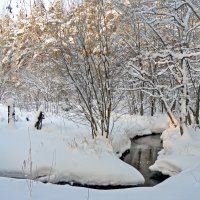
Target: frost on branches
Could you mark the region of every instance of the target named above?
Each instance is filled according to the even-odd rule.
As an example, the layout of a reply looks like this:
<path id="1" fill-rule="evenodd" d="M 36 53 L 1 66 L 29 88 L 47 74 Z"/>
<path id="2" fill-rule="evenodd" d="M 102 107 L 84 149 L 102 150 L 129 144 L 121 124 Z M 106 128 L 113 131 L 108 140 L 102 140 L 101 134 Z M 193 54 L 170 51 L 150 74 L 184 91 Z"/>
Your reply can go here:
<path id="1" fill-rule="evenodd" d="M 129 4 L 121 2 L 118 7 L 122 12 L 130 13 L 122 18 L 128 22 L 122 27 L 125 31 L 124 39 L 126 44 L 131 50 L 132 56 L 127 60 L 126 77 L 133 77 L 126 80 L 126 86 L 122 87 L 128 91 L 139 92 L 148 97 L 151 102 L 151 110 L 156 111 L 155 100 L 163 112 L 166 111 L 174 127 L 179 126 L 182 134 L 186 131 L 186 126 L 190 125 L 199 126 L 199 81 L 198 77 L 200 71 L 198 63 L 200 58 L 199 43 L 197 39 L 199 32 L 199 28 L 200 12 L 199 7 L 193 4 L 192 1 L 177 0 L 175 1 L 150 2 L 148 1 L 141 3 L 133 1 Z M 140 99 L 143 101 L 144 97 Z"/>

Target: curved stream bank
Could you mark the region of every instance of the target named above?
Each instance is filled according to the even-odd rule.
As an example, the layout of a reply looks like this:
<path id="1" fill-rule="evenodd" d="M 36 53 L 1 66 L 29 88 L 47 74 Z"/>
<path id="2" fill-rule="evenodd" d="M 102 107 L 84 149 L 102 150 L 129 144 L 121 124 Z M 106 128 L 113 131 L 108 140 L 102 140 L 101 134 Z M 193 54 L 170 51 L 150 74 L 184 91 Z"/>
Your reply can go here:
<path id="1" fill-rule="evenodd" d="M 132 139 L 131 144 L 130 152 L 122 158 L 123 161 L 133 166 L 139 171 L 142 173 L 145 179 L 145 183 L 144 186 L 153 186 L 163 181 L 169 177 L 169 176 L 164 175 L 159 172 L 151 172 L 149 169 L 149 165 L 150 167 L 154 163 L 157 158 L 158 151 L 159 152 L 162 148 L 162 144 L 160 138 L 160 134 L 155 134 L 151 135 L 143 136 Z"/>
<path id="2" fill-rule="evenodd" d="M 143 185 L 91 185 L 83 184 L 76 182 L 67 182 L 63 181 L 55 183 L 56 184 L 64 185 L 67 184 L 75 186 L 85 187 L 90 188 L 107 190 L 105 189 L 118 189 L 134 187 L 151 186 L 153 186 L 161 182 L 167 178 L 169 176 L 165 176 L 160 173 L 156 172 L 152 172 L 149 170 L 149 166 L 150 166 L 154 163 L 157 158 L 157 154 L 162 148 L 162 146 L 159 133 L 156 135 L 151 135 L 134 138 L 131 142 L 131 146 L 130 150 L 125 152 L 122 160 L 127 163 L 133 166 L 140 171 L 143 175 L 145 179 L 145 184 Z M 4 172 L 6 173 L 0 172 L 0 176 L 4 177 L 23 178 L 21 179 L 27 178 L 24 173 L 10 172 Z M 48 174 L 43 176 L 35 177 L 35 180 L 42 178 L 46 176 L 50 176 Z M 46 180 L 42 182 L 46 183 Z M 47 180 L 49 179 L 44 179 Z"/>

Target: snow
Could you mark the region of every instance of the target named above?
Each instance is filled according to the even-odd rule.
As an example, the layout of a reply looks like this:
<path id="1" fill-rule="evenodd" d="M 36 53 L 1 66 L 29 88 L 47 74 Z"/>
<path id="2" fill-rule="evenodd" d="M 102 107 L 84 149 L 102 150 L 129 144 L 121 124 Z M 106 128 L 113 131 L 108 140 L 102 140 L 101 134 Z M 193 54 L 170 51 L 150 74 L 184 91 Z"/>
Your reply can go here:
<path id="1" fill-rule="evenodd" d="M 112 145 L 115 152 L 117 152 L 118 156 L 120 157 L 125 150 L 130 149 L 130 145 L 131 145 L 130 139 L 134 138 L 136 136 L 151 135 L 149 134 L 156 133 L 161 133 L 170 126 L 170 121 L 167 115 L 159 114 L 158 114 L 154 116 L 144 116 L 134 115 L 136 116 L 125 115 L 121 116 L 116 122 L 114 128 L 112 132 Z M 116 119 L 119 116 L 115 116 Z"/>
<path id="2" fill-rule="evenodd" d="M 158 158 L 154 165 L 153 165 L 149 168 L 154 171 L 159 171 L 165 174 L 172 176 L 181 172 L 182 171 L 187 170 L 191 168 L 200 164 L 200 132 L 199 130 L 195 130 L 191 128 L 188 128 L 186 133 L 185 133 L 181 136 L 179 128 L 170 128 L 166 130 L 162 134 L 161 138 L 163 141 L 163 149 L 159 154 Z"/>
<path id="3" fill-rule="evenodd" d="M 54 38 L 49 38 L 45 40 L 45 43 L 48 44 L 56 44 L 56 39 Z"/>
<path id="4" fill-rule="evenodd" d="M 66 120 L 63 124 L 60 117 L 52 116 L 48 117 L 42 130 L 35 130 L 32 126 L 32 120 L 29 122 L 25 121 L 26 117 L 22 115 L 15 129 L 10 129 L 6 124 L 6 120 L 2 120 L 5 123 L 1 123 L 0 158 L 1 162 L 0 169 L 0 176 L 22 178 L 28 177 L 35 180 L 39 180 L 45 182 L 55 183 L 62 182 L 72 182 L 91 185 L 134 185 L 143 184 L 144 178 L 136 169 L 117 158 L 113 151 L 110 141 L 102 137 L 97 137 L 94 141 L 83 126 L 78 127 L 73 123 Z M 2 119 L 6 108 L 0 109 Z M 76 130 L 73 133 L 72 129 Z"/>
<path id="5" fill-rule="evenodd" d="M 6 178 L 0 178 L 0 195 L 2 199 L 14 200 L 16 199 L 25 200 L 29 199 L 38 200 L 55 200 L 57 199 L 62 200 L 66 199 L 81 200 L 89 199 L 96 200 L 104 199 L 105 200 L 123 200 L 121 199 L 131 200 L 135 199 L 140 200 L 154 199 L 155 200 L 189 200 L 187 199 L 195 200 L 199 200 L 200 194 L 200 167 L 199 165 L 170 178 L 158 185 L 150 188 L 145 187 L 114 190 L 97 190 L 77 187 L 73 187 L 68 185 L 60 186 L 62 185 L 43 184 L 39 182 L 32 182 L 32 187 L 30 192 L 28 184 L 25 180 L 21 180 Z"/>
<path id="6" fill-rule="evenodd" d="M 88 127 L 82 125 L 78 125 L 61 117 L 45 114 L 45 118 L 42 130 L 38 131 L 32 127 L 32 122 L 36 113 L 22 113 L 16 108 L 16 117 L 18 120 L 15 128 L 10 128 L 7 124 L 7 107 L 0 105 L 0 125 L 1 129 L 0 136 L 0 158 L 1 162 L 0 167 L 0 198 L 11 200 L 17 199 L 24 200 L 31 199 L 36 200 L 76 199 L 74 200 L 89 199 L 98 200 L 102 199 L 107 200 L 135 199 L 140 200 L 152 199 L 157 200 L 200 200 L 200 133 L 191 128 L 187 129 L 189 137 L 182 137 L 178 128 L 169 128 L 169 122 L 166 116 L 160 115 L 153 117 L 144 117 L 138 116 L 132 117 L 127 115 L 120 118 L 113 130 L 112 140 L 108 140 L 100 136 L 93 140 L 88 133 L 89 131 Z M 161 137 L 163 141 L 163 149 L 159 154 L 158 159 L 151 168 L 173 176 L 156 186 L 113 190 L 98 190 L 72 186 L 68 185 L 60 185 L 50 184 L 60 182 L 79 183 L 91 185 L 133 185 L 142 184 L 144 180 L 141 174 L 134 168 L 121 161 L 115 154 L 115 147 L 118 152 L 128 140 L 138 134 L 143 135 L 166 129 L 163 133 Z M 26 121 L 26 116 L 29 116 L 30 121 Z M 41 181 L 49 183 L 44 185 Z M 23 178 L 32 178 L 32 180 L 28 179 L 20 179 Z M 124 136 L 121 141 L 120 136 Z"/>
<path id="7" fill-rule="evenodd" d="M 14 105 L 14 101 L 11 97 L 10 99 L 8 99 L 6 103 L 9 109 L 9 119 L 8 117 L 9 125 L 12 129 L 13 128 L 15 127 L 15 121 L 14 123 L 15 117 Z"/>

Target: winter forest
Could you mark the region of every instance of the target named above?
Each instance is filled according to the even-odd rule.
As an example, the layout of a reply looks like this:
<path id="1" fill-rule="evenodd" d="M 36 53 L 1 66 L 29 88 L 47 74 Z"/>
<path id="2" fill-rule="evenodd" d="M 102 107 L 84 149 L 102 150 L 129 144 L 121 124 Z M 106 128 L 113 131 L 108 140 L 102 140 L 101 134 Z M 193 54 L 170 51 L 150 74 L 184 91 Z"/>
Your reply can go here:
<path id="1" fill-rule="evenodd" d="M 130 114 L 153 115 L 158 112 L 167 113 L 173 127 L 180 126 L 183 132 L 186 125 L 199 126 L 199 108 L 200 90 L 199 75 L 200 69 L 198 64 L 199 60 L 199 49 L 200 1 L 184 1 L 180 0 L 172 1 L 104 1 L 86 0 L 79 4 L 75 3 L 69 7 L 62 1 L 52 1 L 47 9 L 41 1 L 37 1 L 33 4 L 29 13 L 22 7 L 14 20 L 11 15 L 7 14 L 1 18 L 1 71 L 0 96 L 1 102 L 9 96 L 14 96 L 19 104 L 24 103 L 33 103 L 37 105 L 41 102 L 65 103 L 67 110 L 80 116 L 91 125 L 92 133 L 94 137 L 99 133 L 109 135 L 110 127 L 110 117 L 112 112 L 118 112 L 122 109 Z"/>
<path id="2" fill-rule="evenodd" d="M 126 199 L 143 200 L 147 198 L 157 200 L 198 200 L 200 196 L 200 74 L 200 0 L 194 0 L 74 0 L 51 0 L 47 1 L 39 0 L 11 0 L 6 3 L 6 10 L 1 14 L 0 21 L 0 127 L 0 195 L 4 199 L 15 199 L 16 193 L 19 199 L 39 199 L 43 200 L 63 199 L 67 196 L 72 199 Z M 146 177 L 140 169 L 143 155 L 140 150 L 134 148 L 139 144 L 138 139 L 149 137 L 148 145 L 152 143 L 154 135 L 158 136 L 159 150 L 152 154 L 155 159 L 147 169 L 171 177 L 149 190 L 145 187 L 126 189 L 120 187 L 130 187 L 144 184 Z M 14 127 L 7 126 L 7 100 L 12 98 L 15 109 Z M 43 124 L 40 131 L 36 130 L 31 126 L 37 121 L 40 112 L 44 113 Z M 128 161 L 135 152 L 139 153 L 133 160 L 140 159 L 137 164 L 130 166 Z M 111 190 L 101 192 L 97 190 L 89 189 L 107 185 Z M 16 183 L 21 186 L 25 192 L 16 191 Z M 75 189 L 69 185 L 75 185 L 88 187 Z M 5 187 L 11 187 L 13 192 L 6 192 Z M 21 178 L 10 183 L 10 178 Z M 59 183 L 68 183 L 68 186 L 60 186 Z M 112 186 L 120 188 L 117 193 Z M 151 144 L 151 148 L 155 149 L 155 144 Z M 6 159 L 4 155 L 8 156 L 10 160 Z M 48 182 L 45 186 L 41 182 Z M 54 189 L 56 196 L 52 195 Z M 17 9 L 16 14 L 12 11 Z M 48 190 L 46 194 L 42 192 Z M 54 183 L 59 185 L 48 184 Z"/>

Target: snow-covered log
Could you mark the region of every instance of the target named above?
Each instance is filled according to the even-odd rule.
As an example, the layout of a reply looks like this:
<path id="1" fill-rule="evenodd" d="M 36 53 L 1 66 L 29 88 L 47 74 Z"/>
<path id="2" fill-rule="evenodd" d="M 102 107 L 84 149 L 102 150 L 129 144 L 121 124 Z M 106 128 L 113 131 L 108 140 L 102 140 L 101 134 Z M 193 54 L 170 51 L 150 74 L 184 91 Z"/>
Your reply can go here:
<path id="1" fill-rule="evenodd" d="M 8 123 L 10 127 L 15 127 L 15 112 L 14 105 L 14 101 L 11 97 L 10 99 L 8 99 L 6 103 L 7 103 L 8 109 Z"/>
<path id="2" fill-rule="evenodd" d="M 43 109 L 44 111 L 42 104 L 37 112 L 35 120 L 34 127 L 39 130 L 43 129 L 42 128 L 42 121 L 44 118 L 44 114 Z"/>

